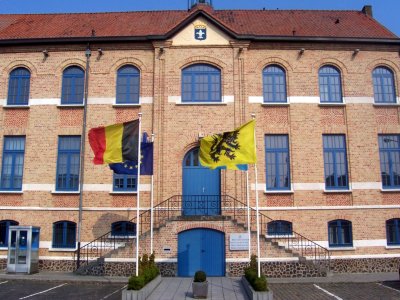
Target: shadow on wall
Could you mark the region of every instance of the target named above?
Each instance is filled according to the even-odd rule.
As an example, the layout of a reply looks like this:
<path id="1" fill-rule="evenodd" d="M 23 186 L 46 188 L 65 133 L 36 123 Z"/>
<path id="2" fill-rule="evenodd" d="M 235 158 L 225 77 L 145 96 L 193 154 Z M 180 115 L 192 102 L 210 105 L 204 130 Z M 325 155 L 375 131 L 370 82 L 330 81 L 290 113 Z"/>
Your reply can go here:
<path id="1" fill-rule="evenodd" d="M 107 213 L 102 215 L 96 222 L 93 226 L 93 230 L 92 231 L 95 238 L 99 237 L 111 231 L 111 224 L 115 222 L 122 221 L 128 221 L 133 218 L 133 216 L 132 212 L 127 212 L 125 213 L 118 214 L 112 213 Z"/>

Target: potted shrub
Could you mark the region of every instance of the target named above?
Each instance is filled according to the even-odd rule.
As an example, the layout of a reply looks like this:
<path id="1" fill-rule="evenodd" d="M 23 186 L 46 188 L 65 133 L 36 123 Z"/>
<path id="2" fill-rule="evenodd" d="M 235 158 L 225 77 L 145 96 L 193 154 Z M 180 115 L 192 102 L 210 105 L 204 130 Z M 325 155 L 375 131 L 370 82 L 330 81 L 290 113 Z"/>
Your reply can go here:
<path id="1" fill-rule="evenodd" d="M 203 298 L 203 299 L 207 298 L 208 292 L 208 282 L 206 279 L 206 273 L 200 270 L 195 273 L 193 283 L 192 282 L 193 296 L 195 298 Z"/>

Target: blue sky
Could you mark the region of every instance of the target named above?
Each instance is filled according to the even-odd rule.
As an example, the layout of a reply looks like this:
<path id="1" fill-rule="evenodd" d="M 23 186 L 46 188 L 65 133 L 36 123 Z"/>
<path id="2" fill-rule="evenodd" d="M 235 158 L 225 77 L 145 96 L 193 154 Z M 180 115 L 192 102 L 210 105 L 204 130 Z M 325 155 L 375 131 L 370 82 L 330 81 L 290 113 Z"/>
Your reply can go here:
<path id="1" fill-rule="evenodd" d="M 0 0 L 0 13 L 51 13 L 74 12 L 94 12 L 117 11 L 170 10 L 176 10 L 187 9 L 188 5 L 188 0 L 105 0 Z M 229 0 L 213 0 L 213 5 L 215 9 L 261 9 L 265 7 L 267 9 L 297 9 L 360 10 L 366 4 L 373 5 L 373 17 L 397 35 L 400 36 L 400 22 L 399 18 L 400 6 L 400 0 Z"/>

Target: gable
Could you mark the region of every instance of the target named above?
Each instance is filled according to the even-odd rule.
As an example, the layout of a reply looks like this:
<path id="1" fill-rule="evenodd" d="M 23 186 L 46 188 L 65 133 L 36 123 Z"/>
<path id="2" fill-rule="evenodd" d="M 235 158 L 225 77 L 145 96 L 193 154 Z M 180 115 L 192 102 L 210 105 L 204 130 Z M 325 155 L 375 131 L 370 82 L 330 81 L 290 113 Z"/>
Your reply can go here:
<path id="1" fill-rule="evenodd" d="M 204 17 L 199 17 L 189 24 L 179 32 L 171 39 L 173 46 L 184 46 L 188 45 L 192 46 L 215 45 L 229 45 L 230 37 Z M 195 33 L 196 35 L 198 39 L 195 38 Z"/>

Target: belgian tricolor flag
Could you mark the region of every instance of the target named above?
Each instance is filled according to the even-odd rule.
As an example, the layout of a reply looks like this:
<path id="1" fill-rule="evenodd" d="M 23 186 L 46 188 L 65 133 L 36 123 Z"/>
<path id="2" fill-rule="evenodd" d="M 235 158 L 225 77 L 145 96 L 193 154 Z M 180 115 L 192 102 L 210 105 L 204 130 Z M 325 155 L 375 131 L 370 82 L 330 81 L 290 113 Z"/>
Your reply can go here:
<path id="1" fill-rule="evenodd" d="M 133 161 L 137 162 L 138 156 L 139 123 L 138 119 L 133 121 L 90 129 L 88 136 L 89 136 L 89 142 L 95 156 L 92 163 L 96 164 L 121 163 L 127 161 Z"/>

